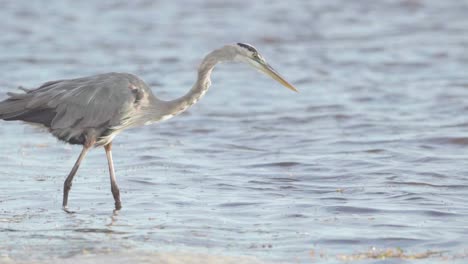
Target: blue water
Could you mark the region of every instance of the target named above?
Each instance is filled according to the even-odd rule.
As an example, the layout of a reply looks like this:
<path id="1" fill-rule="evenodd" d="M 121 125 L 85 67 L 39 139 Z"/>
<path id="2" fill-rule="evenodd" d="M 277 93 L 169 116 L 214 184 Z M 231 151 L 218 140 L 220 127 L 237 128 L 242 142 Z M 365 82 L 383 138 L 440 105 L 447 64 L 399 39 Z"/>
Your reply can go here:
<path id="1" fill-rule="evenodd" d="M 464 1 L 230 1 L 181 1 L 2 1 L 0 31 L 0 100 L 20 85 L 33 88 L 46 81 L 114 71 L 135 73 L 147 82 L 159 98 L 170 99 L 183 95 L 195 81 L 197 64 L 210 51 L 227 43 L 244 42 L 253 44 L 276 69 L 301 91 L 295 94 L 245 65 L 233 64 L 220 65 L 213 73 L 212 88 L 202 100 L 182 115 L 159 124 L 126 131 L 114 140 L 114 159 L 123 202 L 123 210 L 114 215 L 104 149 L 94 149 L 84 162 L 74 182 L 68 206 L 78 212 L 70 215 L 61 211 L 63 181 L 77 158 L 81 148 L 61 143 L 40 129 L 17 122 L 0 122 L 0 258 L 18 262 L 80 257 L 88 254 L 137 255 L 142 253 L 201 254 L 240 257 L 267 262 L 304 263 L 324 261 L 342 263 L 336 255 L 366 252 L 370 249 L 400 248 L 409 254 L 436 251 L 442 253 L 425 259 L 420 263 L 465 262 L 468 254 L 468 74 L 468 4 Z M 399 258 L 388 263 L 402 263 Z"/>

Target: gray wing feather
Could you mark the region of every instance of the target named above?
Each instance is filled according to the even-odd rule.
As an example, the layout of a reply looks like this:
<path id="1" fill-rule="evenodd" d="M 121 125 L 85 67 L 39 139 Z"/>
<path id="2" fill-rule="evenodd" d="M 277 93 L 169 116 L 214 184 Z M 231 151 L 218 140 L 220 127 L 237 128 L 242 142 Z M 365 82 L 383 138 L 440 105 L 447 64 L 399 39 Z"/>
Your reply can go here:
<path id="1" fill-rule="evenodd" d="M 48 82 L 36 89 L 23 94 L 11 94 L 9 99 L 0 103 L 0 116 L 4 119 L 27 121 L 41 123 L 49 127 L 54 134 L 54 130 L 58 131 L 58 137 L 65 140 L 83 134 L 85 130 L 95 129 L 97 134 L 101 134 L 107 129 L 120 125 L 125 117 L 134 111 L 135 94 L 129 87 L 135 83 L 141 86 L 142 81 L 133 75 L 120 73 L 109 73 L 83 78 Z"/>
<path id="2" fill-rule="evenodd" d="M 57 100 L 49 100 L 48 107 L 56 109 L 57 115 L 54 119 L 51 125 L 52 129 L 72 127 L 71 126 L 82 128 L 99 128 L 104 125 L 116 125 L 120 120 L 125 111 L 130 108 L 130 105 L 134 98 L 129 89 L 129 81 L 122 79 L 117 79 L 98 83 L 82 84 L 73 89 L 55 96 Z M 58 84 L 58 90 L 61 86 L 69 88 L 70 84 L 68 83 Z"/>

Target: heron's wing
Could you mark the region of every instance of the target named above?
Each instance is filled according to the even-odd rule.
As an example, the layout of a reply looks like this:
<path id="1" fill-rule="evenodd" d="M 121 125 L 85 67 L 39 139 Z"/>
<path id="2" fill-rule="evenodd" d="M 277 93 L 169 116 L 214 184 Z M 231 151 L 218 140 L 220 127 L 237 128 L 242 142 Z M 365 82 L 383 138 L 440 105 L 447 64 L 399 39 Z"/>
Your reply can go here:
<path id="1" fill-rule="evenodd" d="M 118 126 L 124 117 L 136 109 L 135 104 L 144 92 L 141 88 L 141 81 L 132 75 L 116 73 L 105 74 L 76 79 L 54 81 L 46 83 L 36 89 L 23 94 L 10 94 L 10 99 L 4 102 L 10 101 L 10 109 L 16 108 L 16 112 L 10 115 L 10 120 L 22 120 L 42 124 L 54 130 L 63 130 L 67 137 L 73 137 L 88 129 L 104 130 L 114 126 Z"/>

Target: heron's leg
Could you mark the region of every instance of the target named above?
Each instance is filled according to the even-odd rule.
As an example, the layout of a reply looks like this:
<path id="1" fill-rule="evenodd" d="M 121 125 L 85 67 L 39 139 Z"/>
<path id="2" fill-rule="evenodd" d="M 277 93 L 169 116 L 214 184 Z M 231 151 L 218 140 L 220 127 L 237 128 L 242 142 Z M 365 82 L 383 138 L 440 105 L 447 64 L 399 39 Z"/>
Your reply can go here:
<path id="1" fill-rule="evenodd" d="M 91 147 L 92 146 L 84 145 L 82 150 L 70 173 L 69 174 L 64 183 L 63 200 L 63 205 L 62 203 L 63 209 L 64 211 L 69 212 L 67 208 L 68 199 L 68 195 L 71 188 L 73 179 L 82 161 Z"/>
<path id="2" fill-rule="evenodd" d="M 121 207 L 120 192 L 117 184 L 115 174 L 113 162 L 111 148 L 112 150 L 112 142 L 111 142 L 104 146 L 105 149 L 108 162 L 110 176 L 111 188 L 115 203 L 115 209 L 120 211 Z"/>

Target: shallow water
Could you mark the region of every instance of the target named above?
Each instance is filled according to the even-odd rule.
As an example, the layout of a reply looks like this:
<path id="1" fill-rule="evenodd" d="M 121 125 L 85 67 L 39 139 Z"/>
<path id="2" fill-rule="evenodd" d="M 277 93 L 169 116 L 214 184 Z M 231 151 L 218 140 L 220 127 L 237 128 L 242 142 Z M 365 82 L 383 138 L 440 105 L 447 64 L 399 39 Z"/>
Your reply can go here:
<path id="1" fill-rule="evenodd" d="M 0 46 L 1 100 L 17 86 L 35 87 L 46 81 L 113 71 L 133 72 L 146 80 L 158 97 L 168 99 L 180 96 L 190 88 L 195 76 L 195 68 L 205 53 L 226 43 L 243 41 L 254 44 L 274 67 L 302 92 L 295 94 L 243 65 L 231 64 L 218 66 L 213 75 L 213 86 L 204 99 L 180 116 L 160 124 L 126 131 L 114 140 L 114 159 L 123 202 L 123 210 L 114 215 L 104 151 L 98 148 L 90 153 L 74 181 L 69 204 L 76 214 L 65 214 L 60 210 L 63 181 L 78 155 L 81 148 L 63 144 L 36 128 L 16 122 L 0 122 L 0 256 L 10 260 L 23 261 L 78 257 L 91 254 L 112 254 L 138 255 L 142 252 L 201 254 L 241 257 L 270 262 L 340 261 L 335 255 L 367 251 L 371 248 L 400 248 L 407 252 L 441 251 L 445 261 L 466 261 L 468 237 L 468 74 L 468 4 L 464 1 L 300 1 L 293 2 L 250 1 L 186 1 L 165 1 L 83 1 L 78 2 L 3 1 Z M 438 263 L 442 260 L 437 256 L 423 261 Z"/>

